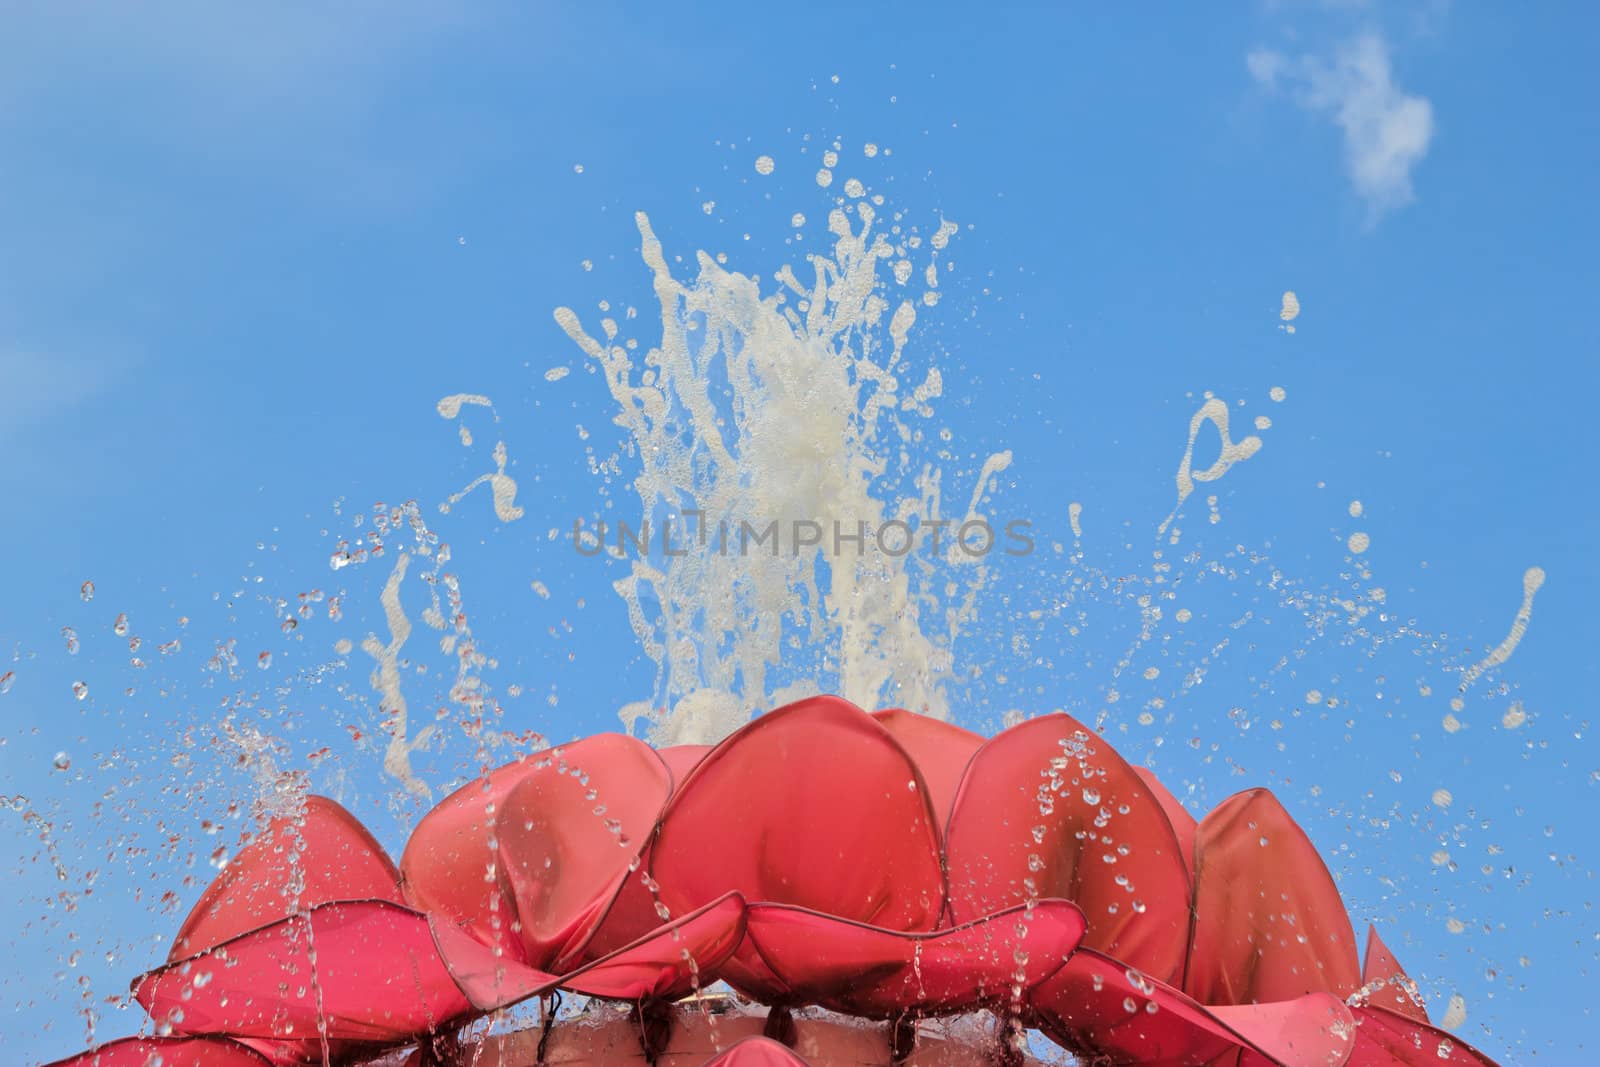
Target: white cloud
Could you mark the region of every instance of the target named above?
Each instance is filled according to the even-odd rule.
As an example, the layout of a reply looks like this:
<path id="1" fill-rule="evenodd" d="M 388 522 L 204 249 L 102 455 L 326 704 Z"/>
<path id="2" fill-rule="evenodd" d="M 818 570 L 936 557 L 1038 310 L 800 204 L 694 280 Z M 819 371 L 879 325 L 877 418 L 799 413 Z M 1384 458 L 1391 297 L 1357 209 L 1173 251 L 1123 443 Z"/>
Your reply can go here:
<path id="1" fill-rule="evenodd" d="M 1412 170 L 1426 154 L 1434 131 L 1432 105 L 1426 98 L 1405 92 L 1394 83 L 1387 46 L 1380 36 L 1368 32 L 1339 48 L 1331 61 L 1311 55 L 1294 58 L 1266 49 L 1250 52 L 1245 61 L 1252 76 L 1269 90 L 1287 84 L 1303 107 L 1329 115 L 1343 131 L 1347 169 L 1357 192 L 1365 199 L 1374 219 L 1413 200 Z"/>

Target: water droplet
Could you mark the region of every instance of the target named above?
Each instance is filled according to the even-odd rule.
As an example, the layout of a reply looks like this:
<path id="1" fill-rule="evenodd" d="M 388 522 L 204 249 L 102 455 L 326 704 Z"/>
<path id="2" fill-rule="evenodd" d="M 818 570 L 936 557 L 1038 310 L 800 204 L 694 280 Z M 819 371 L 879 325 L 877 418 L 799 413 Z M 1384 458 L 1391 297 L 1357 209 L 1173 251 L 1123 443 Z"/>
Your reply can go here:
<path id="1" fill-rule="evenodd" d="M 259 669 L 265 670 L 271 667 L 272 659 L 272 653 L 269 651 L 263 651 L 258 656 L 257 664 Z"/>
<path id="2" fill-rule="evenodd" d="M 85 602 L 92 601 L 95 593 L 95 588 L 93 580 L 85 580 L 80 587 L 80 593 L 81 599 Z"/>
<path id="3" fill-rule="evenodd" d="M 66 649 L 69 655 L 77 655 L 80 646 L 77 633 L 73 627 L 62 627 L 61 634 L 65 641 Z"/>
<path id="4" fill-rule="evenodd" d="M 53 761 L 54 768 L 61 771 L 69 770 L 71 762 L 67 753 L 63 751 L 56 754 Z"/>
<path id="5" fill-rule="evenodd" d="M 73 681 L 72 688 L 75 698 L 80 701 L 85 700 L 89 692 L 87 684 L 82 681 Z"/>
<path id="6" fill-rule="evenodd" d="M 116 617 L 113 626 L 113 632 L 119 636 L 126 636 L 128 632 L 129 627 L 126 613 L 119 613 Z"/>
<path id="7" fill-rule="evenodd" d="M 765 176 L 772 174 L 775 169 L 775 161 L 770 155 L 760 155 L 755 162 L 755 169 L 758 174 Z"/>
<path id="8" fill-rule="evenodd" d="M 0 694 L 8 693 L 14 685 L 15 677 L 14 671 L 8 671 L 0 675 Z"/>

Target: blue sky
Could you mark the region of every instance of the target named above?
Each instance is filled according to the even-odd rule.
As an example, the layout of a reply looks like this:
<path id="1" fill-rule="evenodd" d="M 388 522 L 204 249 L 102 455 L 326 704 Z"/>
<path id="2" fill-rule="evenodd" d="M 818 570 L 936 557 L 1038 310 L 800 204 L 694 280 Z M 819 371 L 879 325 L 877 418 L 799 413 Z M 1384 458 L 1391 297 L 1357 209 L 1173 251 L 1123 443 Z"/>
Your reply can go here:
<path id="1" fill-rule="evenodd" d="M 0 41 L 0 554 L 12 562 L 0 624 L 0 744 L 9 929 L 6 1029 L 33 1058 L 77 1048 L 91 1003 L 101 1038 L 132 1031 L 139 1013 L 105 1003 L 159 956 L 219 843 L 237 841 L 256 783 L 216 734 L 229 708 L 285 746 L 278 763 L 347 801 L 397 846 L 416 811 L 380 773 L 362 636 L 383 630 L 384 562 L 332 572 L 328 556 L 361 511 L 414 498 L 446 541 L 509 728 L 560 738 L 615 726 L 618 706 L 649 695 L 652 678 L 604 568 L 546 535 L 599 505 L 585 450 L 610 451 L 612 401 L 550 316 L 557 304 L 595 320 L 598 300 L 651 306 L 632 212 L 647 210 L 671 255 L 726 251 L 730 268 L 766 274 L 797 258 L 789 216 L 821 220 L 838 192 L 816 186 L 817 156 L 837 139 L 847 168 L 912 216 L 961 222 L 944 302 L 919 320 L 918 356 L 942 365 L 956 471 L 1009 447 L 1002 506 L 1067 541 L 1067 502 L 1081 502 L 1086 559 L 1111 575 L 1148 571 L 1190 418 L 1207 390 L 1273 422 L 1260 453 L 1189 499 L 1181 522 L 1197 575 L 1195 650 L 1233 641 L 1161 728 L 1142 731 L 1106 692 L 1138 613 L 1111 594 L 1082 604 L 1093 624 L 1070 636 L 1055 611 L 1071 584 L 1045 552 L 1001 576 L 982 610 L 995 631 L 962 651 L 987 673 L 958 695 L 959 721 L 991 730 L 1009 708 L 1108 714 L 1120 746 L 1206 807 L 1246 784 L 1272 784 L 1329 857 L 1358 920 L 1376 919 L 1442 1015 L 1452 994 L 1466 1005 L 1460 1034 L 1511 1063 L 1592 1060 L 1595 751 L 1589 736 L 1600 511 L 1593 500 L 1596 276 L 1594 14 L 1585 6 L 1270 4 L 1207 10 L 991 5 L 979 26 L 958 6 L 656 9 L 346 5 L 334 16 L 294 6 L 260 17 L 206 6 L 8 8 Z M 1320 594 L 1382 585 L 1387 619 L 1319 633 L 1279 597 L 1272 570 Z M 1456 732 L 1442 726 L 1460 671 L 1506 637 L 1532 565 L 1549 574 L 1514 657 L 1466 693 Z M 525 517 L 500 523 L 481 489 L 444 517 L 435 505 L 492 466 L 493 442 L 504 441 Z M 427 709 L 447 657 L 416 637 L 412 707 Z M 495 413 L 470 408 L 471 448 L 433 405 L 461 391 L 492 396 Z M 441 789 L 472 751 L 458 737 L 418 763 Z M 314 616 L 286 632 L 278 603 L 315 589 Z M 1021 654 L 1009 621 L 1027 604 L 1046 608 Z M 1370 534 L 1366 580 L 1344 546 L 1355 529 Z M 1302 305 L 1291 336 L 1278 316 L 1285 289 Z M 239 670 L 206 668 L 231 639 Z"/>

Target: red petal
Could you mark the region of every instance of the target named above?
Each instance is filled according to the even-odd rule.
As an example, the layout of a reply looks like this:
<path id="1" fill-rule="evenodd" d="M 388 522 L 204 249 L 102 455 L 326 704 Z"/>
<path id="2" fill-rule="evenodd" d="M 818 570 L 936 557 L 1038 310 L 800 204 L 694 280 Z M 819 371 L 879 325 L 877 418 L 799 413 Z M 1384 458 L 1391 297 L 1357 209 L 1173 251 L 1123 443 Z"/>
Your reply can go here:
<path id="1" fill-rule="evenodd" d="M 681 786 L 700 761 L 715 747 L 710 745 L 693 745 L 685 744 L 658 748 L 657 754 L 672 775 L 674 787 Z"/>
<path id="2" fill-rule="evenodd" d="M 501 948 L 507 958 L 541 969 L 556 970 L 574 963 L 603 918 L 671 790 L 669 772 L 647 745 L 619 734 L 598 735 L 501 768 L 457 791 L 428 813 L 413 834 L 401 862 L 407 897 L 416 906 L 464 926 L 480 942 Z"/>
<path id="3" fill-rule="evenodd" d="M 943 906 L 944 887 L 935 822 L 921 777 L 903 748 L 876 721 L 846 701 L 820 696 L 770 712 L 737 731 L 703 759 L 670 803 L 651 854 L 652 874 L 659 883 L 661 900 L 676 915 L 695 909 L 733 890 L 749 900 L 785 903 L 895 930 L 930 930 L 936 925 Z M 770 1002 L 782 1000 L 785 990 L 748 945 L 726 964 L 724 977 Z"/>
<path id="4" fill-rule="evenodd" d="M 1385 1008 L 1422 1023 L 1428 1023 L 1426 1008 L 1415 985 L 1406 974 L 1396 958 L 1382 941 L 1373 925 L 1369 924 L 1367 946 L 1361 976 L 1366 1005 Z"/>
<path id="5" fill-rule="evenodd" d="M 635 1001 L 651 998 L 674 999 L 715 980 L 716 970 L 744 938 L 744 901 L 732 893 L 662 928 L 635 943 L 566 975 L 549 973 L 500 956 L 463 931 L 435 920 L 432 931 L 451 978 L 478 1011 L 493 1011 L 561 987 L 587 995 Z"/>
<path id="6" fill-rule="evenodd" d="M 585 995 L 638 1002 L 647 999 L 672 1000 L 715 982 L 718 970 L 740 945 L 746 934 L 746 912 L 744 900 L 734 892 L 657 930 L 650 935 L 563 978 L 561 986 Z"/>
<path id="7" fill-rule="evenodd" d="M 980 735 L 934 718 L 901 709 L 887 709 L 873 712 L 873 717 L 899 742 L 917 765 L 927 786 L 941 830 L 949 818 L 959 784 L 971 758 L 983 744 L 984 738 Z"/>
<path id="8" fill-rule="evenodd" d="M 630 944 L 662 926 L 664 922 L 655 910 L 656 898 L 645 885 L 647 871 L 649 867 L 649 850 L 647 845 L 641 869 L 625 878 L 623 885 L 601 925 L 585 947 L 583 958 L 585 962 L 591 962 Z M 713 747 L 706 745 L 679 745 L 658 749 L 657 754 L 668 769 L 676 786 L 682 784 L 694 768 Z"/>
<path id="9" fill-rule="evenodd" d="M 1060 971 L 1032 994 L 1035 1017 L 1048 1036 L 1090 1062 L 1158 1064 L 1168 1067 L 1197 1067 L 1202 1064 L 1236 1062 L 1229 1052 L 1242 1052 L 1241 1064 L 1279 1063 L 1302 1067 L 1328 1067 L 1345 1063 L 1350 1052 L 1352 1019 L 1348 1010 L 1334 998 L 1320 994 L 1281 1004 L 1207 1010 L 1175 988 L 1128 970 L 1118 961 L 1083 948 Z"/>
<path id="10" fill-rule="evenodd" d="M 742 1040 L 721 1054 L 705 1062 L 704 1067 L 808 1067 L 807 1062 L 792 1051 L 779 1043 L 763 1037 L 753 1037 Z"/>
<path id="11" fill-rule="evenodd" d="M 1194 850 L 1198 821 L 1157 778 L 1148 768 L 1135 766 L 1135 772 L 1161 806 L 1173 829 L 1187 869 L 1192 877 L 1194 869 Z"/>
<path id="12" fill-rule="evenodd" d="M 376 840 L 356 818 L 330 798 L 315 795 L 307 796 L 303 813 L 297 818 L 277 818 L 242 848 L 210 885 L 184 921 L 169 952 L 169 962 L 190 956 L 241 934 L 331 900 L 364 899 L 401 900 L 396 869 Z M 298 894 L 289 887 L 303 878 Z"/>
<path id="13" fill-rule="evenodd" d="M 429 921 L 437 952 L 452 982 L 477 1011 L 492 1011 L 553 990 L 560 984 L 561 976 L 526 964 L 485 945 L 463 929 L 436 917 L 430 917 Z"/>
<path id="14" fill-rule="evenodd" d="M 1036 1020 L 1048 1037 L 1090 1062 L 1129 1063 L 1158 1063 L 1172 1067 L 1197 1067 L 1241 1046 L 1238 1038 L 1200 1006 L 1172 986 L 1151 979 L 1106 956 L 1089 949 L 1080 949 L 1066 965 L 1031 994 Z"/>
<path id="15" fill-rule="evenodd" d="M 1072 899 L 1090 922 L 1084 944 L 1123 960 L 1160 980 L 1174 979 L 1181 968 L 1189 930 L 1189 880 L 1174 832 L 1157 798 L 1108 743 L 1065 714 L 1052 714 L 1025 722 L 994 737 L 974 756 L 961 785 L 947 834 L 952 921 L 958 922 L 1026 900 L 1030 880 L 1033 896 Z M 1043 863 L 1039 870 L 1029 868 L 1033 856 Z"/>
<path id="16" fill-rule="evenodd" d="M 583 956 L 584 962 L 591 962 L 622 948 L 660 928 L 664 923 L 655 909 L 656 898 L 645 885 L 645 867 L 648 863 L 648 852 L 640 870 L 626 876 L 622 886 L 600 926 L 585 945 Z"/>
<path id="17" fill-rule="evenodd" d="M 54 1062 L 47 1067 L 147 1067 L 158 1062 L 163 1067 L 267 1067 L 270 1061 L 264 1056 L 245 1046 L 226 1039 L 211 1037 L 159 1038 L 130 1037 L 113 1041 L 71 1057 Z"/>
<path id="18" fill-rule="evenodd" d="M 1336 997 L 1323 993 L 1314 993 L 1284 1001 L 1236 1006 L 1214 1006 L 1209 1009 L 1212 1015 L 1244 1039 L 1247 1052 L 1240 1058 L 1239 1067 L 1277 1067 L 1280 1063 L 1291 1067 L 1341 1067 L 1352 1060 L 1355 1031 L 1354 1021 L 1350 1009 Z M 1361 1067 L 1369 1067 L 1365 1060 L 1354 1060 Z"/>
<path id="19" fill-rule="evenodd" d="M 963 1011 L 1007 1000 L 1020 973 L 1022 986 L 1029 989 L 1056 971 L 1080 942 L 1085 922 L 1078 909 L 1066 901 L 1044 900 L 1030 911 L 1019 906 L 955 928 L 920 934 L 890 931 L 787 905 L 750 904 L 749 933 L 761 955 L 791 991 L 793 1000 L 855 1015 L 885 1018 L 900 1014 L 932 1015 Z"/>
<path id="20" fill-rule="evenodd" d="M 1427 1024 L 1380 1007 L 1354 1008 L 1356 1023 L 1355 1053 L 1349 1062 L 1365 1067 L 1436 1067 L 1440 1065 L 1463 1067 L 1496 1067 L 1494 1061 L 1446 1032 Z"/>
<path id="21" fill-rule="evenodd" d="M 258 929 L 218 945 L 197 956 L 163 966 L 135 981 L 134 995 L 158 1023 L 171 1022 L 177 1032 L 316 1042 L 322 1032 L 331 1040 L 388 1044 L 431 1032 L 471 1009 L 440 960 L 425 915 L 386 901 L 335 902 Z"/>
<path id="22" fill-rule="evenodd" d="M 1291 1000 L 1306 993 L 1329 992 L 1343 1000 L 1361 986 L 1353 931 L 1333 879 L 1309 840 L 1269 791 L 1258 789 L 1237 794 L 1222 803 L 1199 824 L 1196 847 L 1195 922 L 1185 987 L 1191 997 L 1208 1004 L 1244 1004 Z"/>

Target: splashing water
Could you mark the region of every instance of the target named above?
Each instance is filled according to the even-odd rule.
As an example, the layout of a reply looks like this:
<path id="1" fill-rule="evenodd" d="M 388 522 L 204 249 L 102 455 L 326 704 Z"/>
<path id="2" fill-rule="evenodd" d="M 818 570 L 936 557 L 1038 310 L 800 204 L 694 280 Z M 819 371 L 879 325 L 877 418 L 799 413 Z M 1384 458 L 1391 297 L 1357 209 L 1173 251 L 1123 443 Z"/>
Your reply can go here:
<path id="1" fill-rule="evenodd" d="M 807 282 L 786 266 L 775 274 L 779 286 L 765 295 L 757 279 L 725 269 L 703 252 L 692 284 L 674 279 L 648 217 L 636 217 L 660 309 L 661 339 L 637 366 L 611 318 L 602 321 L 605 342 L 585 331 L 572 309 L 556 309 L 556 321 L 602 371 L 640 469 L 633 484 L 640 506 L 637 526 L 619 525 L 606 550 L 624 556 L 631 535 L 638 551 L 616 588 L 626 602 L 632 628 L 658 668 L 655 699 L 624 709 L 624 722 L 649 719 L 663 742 L 713 741 L 758 711 L 830 686 L 862 706 L 899 705 L 943 718 L 956 643 L 973 618 L 972 602 L 989 577 L 988 565 L 960 541 L 961 526 L 986 526 L 982 505 L 1010 453 L 991 455 L 971 487 L 968 506 L 955 522 L 945 517 L 941 470 L 912 457 L 943 383 L 937 366 L 915 372 L 905 350 L 917 316 L 915 299 L 905 294 L 914 256 L 926 256 L 924 304 L 934 303 L 938 258 L 956 227 L 946 221 L 926 240 L 899 220 L 882 227 L 871 204 L 861 201 L 830 214 L 831 255 L 811 255 Z M 612 531 L 598 522 L 585 531 L 596 552 Z"/>
<path id="2" fill-rule="evenodd" d="M 979 601 L 1024 570 L 962 545 L 962 527 L 991 523 L 993 492 L 1013 458 L 1008 450 L 975 457 L 972 470 L 941 469 L 929 427 L 946 382 L 918 345 L 918 310 L 937 306 L 953 222 L 922 231 L 840 175 L 843 193 L 828 217 L 829 250 L 763 278 L 700 252 L 692 278 L 677 278 L 648 218 L 636 217 L 656 301 L 660 336 L 636 341 L 624 335 L 635 310 L 586 325 L 568 308 L 554 316 L 606 384 L 625 447 L 599 465 L 604 473 L 632 472 L 629 501 L 605 500 L 607 522 L 590 518 L 572 531 L 576 547 L 610 556 L 630 625 L 657 672 L 650 696 L 622 709 L 627 726 L 665 743 L 716 741 L 756 713 L 817 690 L 834 690 L 866 708 L 897 705 L 978 725 L 959 685 L 978 667 L 1043 710 L 1059 701 L 1100 702 L 1080 717 L 1149 765 L 1183 748 L 1190 781 L 1172 780 L 1192 808 L 1230 788 L 1230 776 L 1277 777 L 1310 747 L 1331 776 L 1370 756 L 1331 742 L 1387 717 L 1381 656 L 1419 655 L 1457 684 L 1445 733 L 1455 734 L 1469 689 L 1484 695 L 1528 628 L 1543 570 L 1529 569 L 1511 634 L 1488 654 L 1450 663 L 1446 642 L 1396 615 L 1372 577 L 1367 531 L 1341 528 L 1335 542 L 1350 553 L 1338 585 L 1324 588 L 1284 575 L 1263 550 L 1184 538 L 1177 521 L 1202 483 L 1211 525 L 1221 522 L 1216 483 L 1254 475 L 1261 436 L 1230 437 L 1229 414 L 1244 401 L 1204 393 L 1173 427 L 1172 464 L 1152 523 L 1153 557 L 1094 566 L 1084 560 L 1115 524 L 1099 503 L 1062 503 L 1073 546 L 1025 569 L 1029 595 L 977 619 Z M 296 659 L 323 593 L 285 594 L 273 644 L 242 677 L 234 638 L 218 638 L 202 684 L 241 686 L 221 702 L 220 722 L 111 759 L 75 738 L 54 757 L 52 780 L 80 789 L 114 765 L 157 782 L 174 769 L 187 816 L 217 816 L 234 784 L 193 757 L 202 746 L 247 777 L 257 821 L 298 813 L 310 787 L 337 794 L 372 761 L 390 778 L 389 810 L 412 813 L 462 775 L 514 757 L 493 729 L 501 710 L 481 677 L 493 661 L 477 646 L 445 545 L 411 504 L 373 507 L 327 559 L 341 581 L 359 582 L 364 564 L 389 556 L 368 597 L 379 614 L 330 646 L 355 662 L 322 664 L 270 686 Z M 541 513 L 508 471 L 514 436 L 483 429 L 500 418 L 486 395 L 456 392 L 435 405 L 464 448 L 488 451 L 438 507 L 456 523 L 516 522 Z M 1413 832 L 1441 879 L 1472 849 L 1500 855 L 1487 820 L 1458 816 L 1483 800 L 1474 781 L 1425 784 L 1409 803 Z M 317 762 L 327 737 L 300 731 L 310 686 L 353 668 L 359 676 L 339 693 L 356 710 L 331 717 L 362 760 Z M 110 630 L 133 653 L 147 640 L 161 655 L 127 662 L 146 676 L 187 668 L 193 656 L 175 634 L 137 636 L 119 612 Z M 1372 807 L 1344 788 L 1328 810 L 1350 830 L 1339 844 L 1359 855 Z M 82 613 L 50 648 L 70 657 L 104 639 L 105 618 Z M 47 818 L 26 808 L 59 882 L 83 881 L 76 856 L 58 857 Z M 100 714 L 118 689 L 86 666 L 72 709 Z M 1389 890 L 1351 889 L 1358 904 L 1434 909 L 1438 888 L 1407 903 Z M 166 840 L 162 871 L 180 868 L 188 826 L 154 828 Z M 0 693 L 15 707 L 36 671 L 0 673 Z M 1100 794 L 1061 785 L 1040 802 L 1098 804 Z M 1004 630 L 1010 653 L 988 669 L 984 635 Z M 1522 729 L 1531 714 L 1518 702 L 1494 716 L 1504 730 Z M 182 705 L 191 695 L 167 676 L 155 688 L 163 704 Z M 159 906 L 169 912 L 191 897 L 192 879 L 189 887 L 164 889 Z M 423 677 L 431 644 L 452 663 L 444 673 Z M 325 599 L 328 625 L 342 622 L 343 588 Z M 517 584 L 546 601 L 562 593 L 524 575 Z M 478 747 L 469 760 L 444 758 L 459 735 Z M 1446 890 L 1463 912 L 1475 886 L 1456 881 Z M 136 834 L 114 830 L 133 870 Z M 553 387 L 577 366 L 535 372 Z M 509 747 L 540 749 L 545 741 L 531 730 Z M 1206 700 L 1218 690 L 1236 702 L 1223 714 Z M 1474 924 L 1450 914 L 1449 932 L 1470 936 Z M 116 595 L 114 576 L 102 575 L 100 606 Z M 1455 996 L 1445 1023 L 1462 1024 L 1465 1003 Z M 430 601 L 417 614 L 406 609 L 420 584 Z M 442 678 L 437 705 L 428 707 L 431 678 Z M 227 846 L 212 851 L 212 866 L 227 864 Z M 1360 503 L 1339 510 L 1363 520 Z"/>

